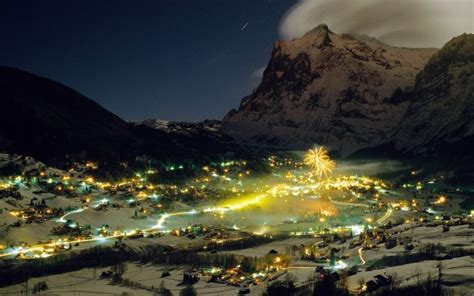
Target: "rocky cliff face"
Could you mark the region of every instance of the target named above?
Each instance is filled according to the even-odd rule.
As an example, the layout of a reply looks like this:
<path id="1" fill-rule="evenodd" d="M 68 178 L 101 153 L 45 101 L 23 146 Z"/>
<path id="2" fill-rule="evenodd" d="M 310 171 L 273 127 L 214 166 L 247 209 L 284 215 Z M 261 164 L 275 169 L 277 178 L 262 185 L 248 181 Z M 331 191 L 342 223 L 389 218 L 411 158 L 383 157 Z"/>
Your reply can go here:
<path id="1" fill-rule="evenodd" d="M 323 144 L 344 156 L 362 148 L 374 146 L 384 142 L 387 134 L 397 126 L 409 103 L 406 99 L 403 90 L 413 87 L 417 73 L 421 70 L 436 51 L 435 49 L 415 49 L 391 47 L 368 37 L 333 33 L 324 25 L 320 25 L 300 38 L 289 41 L 279 41 L 275 45 L 261 83 L 252 94 L 242 100 L 239 108 L 228 113 L 222 123 L 221 130 L 242 142 L 279 148 L 296 149 L 304 149 L 316 144 Z"/>
<path id="2" fill-rule="evenodd" d="M 425 154 L 432 155 L 444 150 L 453 152 L 460 149 L 473 152 L 474 116 L 474 34 L 464 34 L 449 41 L 429 62 L 417 77 L 414 91 L 408 95 L 410 104 L 399 125 L 392 136 L 395 146 L 399 150 L 416 154 Z"/>

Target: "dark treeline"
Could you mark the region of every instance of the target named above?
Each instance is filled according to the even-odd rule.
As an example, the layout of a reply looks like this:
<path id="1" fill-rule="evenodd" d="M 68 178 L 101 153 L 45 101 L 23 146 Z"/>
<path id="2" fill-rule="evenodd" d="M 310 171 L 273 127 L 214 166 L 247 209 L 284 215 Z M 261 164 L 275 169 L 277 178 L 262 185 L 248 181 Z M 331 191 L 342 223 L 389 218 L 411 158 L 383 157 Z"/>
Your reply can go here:
<path id="1" fill-rule="evenodd" d="M 419 252 L 413 253 L 409 253 L 400 255 L 392 256 L 386 256 L 380 259 L 374 261 L 366 270 L 372 270 L 383 267 L 388 267 L 401 265 L 418 262 L 426 260 L 435 260 L 444 254 L 448 255 L 448 257 L 459 257 L 471 255 L 474 255 L 474 249 L 468 249 L 448 246 L 444 246 L 440 244 L 427 244 L 420 246 Z"/>
<path id="2" fill-rule="evenodd" d="M 217 253 L 213 254 L 207 252 L 205 253 L 198 253 L 194 250 L 184 250 L 168 252 L 163 252 L 162 249 L 154 247 L 146 247 L 140 251 L 138 261 L 144 264 L 148 263 L 172 265 L 188 265 L 192 267 L 220 266 L 227 268 L 232 267 L 240 263 L 242 257 L 229 254 L 221 254 Z"/>
<path id="3" fill-rule="evenodd" d="M 204 252 L 199 253 L 202 249 L 198 248 L 185 250 L 170 250 L 166 246 L 158 245 L 151 245 L 135 250 L 126 247 L 116 248 L 99 246 L 68 254 L 60 254 L 47 258 L 26 261 L 8 260 L 0 261 L 0 287 L 21 283 L 32 277 L 37 277 L 74 271 L 85 268 L 104 267 L 114 265 L 127 261 L 132 261 L 139 262 L 144 264 L 149 263 L 179 265 L 188 265 L 192 267 L 206 267 L 210 266 L 231 267 L 241 263 L 245 257 L 228 254 L 224 254 Z M 257 237 L 251 236 L 241 240 L 228 242 L 216 246 L 214 250 L 226 250 L 244 248 L 248 248 L 272 241 L 280 238 Z M 255 263 L 253 258 L 249 258 L 250 269 L 254 269 Z"/>
<path id="4" fill-rule="evenodd" d="M 126 163 L 115 161 L 103 161 L 99 162 L 98 170 L 88 170 L 88 174 L 100 180 L 118 180 L 134 176 L 136 172 L 144 172 L 151 168 L 155 169 L 158 173 L 154 175 L 148 176 L 149 180 L 154 183 L 183 182 L 193 177 L 202 172 L 203 165 L 210 165 L 218 168 L 220 162 L 229 160 L 222 157 L 206 161 L 204 160 L 198 161 L 194 160 L 170 162 L 166 162 L 154 160 L 133 160 Z M 270 169 L 264 157 L 257 155 L 247 157 L 247 164 L 244 168 L 252 171 L 253 176 L 263 175 L 270 173 Z M 61 166 L 61 168 L 67 169 L 74 164 L 69 162 L 68 165 Z"/>
<path id="5" fill-rule="evenodd" d="M 272 237 L 266 236 L 255 236 L 251 235 L 240 240 L 229 241 L 224 244 L 216 244 L 212 247 L 216 250 L 236 250 L 245 248 L 249 248 L 272 242 L 289 238 L 288 234 L 279 234 L 275 235 L 270 236 Z"/>
<path id="6" fill-rule="evenodd" d="M 287 279 L 275 281 L 271 283 L 263 294 L 265 296 L 306 296 L 310 295 L 315 296 L 345 296 L 354 295 L 354 291 L 350 292 L 347 287 L 347 278 L 338 280 L 335 279 L 331 276 L 326 276 L 322 278 L 315 277 L 310 279 L 304 284 L 296 287 L 292 281 Z M 377 296 L 397 296 L 401 295 L 408 296 L 451 296 L 455 294 L 451 291 L 445 288 L 442 284 L 442 267 L 440 267 L 438 276 L 434 278 L 430 276 L 425 277 L 417 276 L 414 284 L 407 286 L 401 286 L 402 282 L 394 275 L 390 283 L 375 290 L 370 292 L 361 292 L 356 295 Z"/>
<path id="7" fill-rule="evenodd" d="M 183 250 L 177 250 L 170 252 L 163 252 L 163 249 L 155 246 L 148 246 L 141 249 L 139 253 L 139 257 L 138 261 L 142 263 L 148 263 L 150 262 L 158 264 L 179 265 L 188 265 L 194 267 L 198 267 L 217 266 L 227 268 L 234 267 L 242 262 L 246 258 L 249 265 L 250 265 L 249 270 L 255 269 L 256 263 L 256 259 L 251 257 L 233 255 L 231 254 L 224 254 L 204 252 L 197 252 L 200 251 L 195 249 Z M 276 240 L 280 240 L 289 237 L 285 235 L 279 235 L 270 237 L 258 236 L 251 236 L 241 239 L 241 240 L 229 241 L 223 244 L 216 244 L 213 246 L 208 246 L 209 250 L 217 251 L 224 250 L 234 250 L 254 247 L 260 245 L 269 243 Z"/>
<path id="8" fill-rule="evenodd" d="M 22 173 L 22 169 L 20 165 L 16 163 L 12 162 L 8 162 L 7 164 L 0 167 L 0 176 L 4 177 L 20 175 Z"/>
<path id="9" fill-rule="evenodd" d="M 98 247 L 83 250 L 77 253 L 63 254 L 47 258 L 29 261 L 19 263 L 14 261 L 0 261 L 0 287 L 2 287 L 23 282 L 32 277 L 37 277 L 54 274 L 58 274 L 78 270 L 83 268 L 104 267 L 136 257 L 132 252 L 113 249 L 109 247 Z"/>

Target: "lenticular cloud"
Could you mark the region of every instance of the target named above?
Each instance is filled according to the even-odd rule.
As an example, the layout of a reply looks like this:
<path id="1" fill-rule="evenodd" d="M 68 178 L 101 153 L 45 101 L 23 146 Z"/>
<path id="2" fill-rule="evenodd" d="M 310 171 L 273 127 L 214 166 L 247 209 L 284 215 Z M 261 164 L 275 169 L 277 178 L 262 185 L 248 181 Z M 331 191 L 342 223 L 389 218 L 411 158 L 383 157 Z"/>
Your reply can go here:
<path id="1" fill-rule="evenodd" d="M 453 37 L 461 34 L 474 32 L 474 0 L 331 0 L 301 0 L 286 13 L 280 24 L 280 33 L 283 38 L 288 39 L 294 38 L 302 35 L 317 25 L 323 23 L 328 24 L 331 30 L 340 33 L 364 33 L 391 45 L 413 47 L 440 47 Z"/>

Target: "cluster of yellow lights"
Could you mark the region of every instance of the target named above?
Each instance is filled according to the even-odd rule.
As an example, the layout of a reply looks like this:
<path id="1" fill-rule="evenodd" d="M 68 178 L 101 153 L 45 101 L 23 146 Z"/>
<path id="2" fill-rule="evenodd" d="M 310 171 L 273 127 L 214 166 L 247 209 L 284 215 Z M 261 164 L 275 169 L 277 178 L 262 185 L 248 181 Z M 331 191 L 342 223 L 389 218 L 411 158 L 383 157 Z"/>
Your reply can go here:
<path id="1" fill-rule="evenodd" d="M 319 178 L 326 177 L 330 175 L 337 164 L 329 158 L 328 151 L 325 147 L 321 146 L 321 147 L 308 150 L 304 158 L 305 164 L 309 166 L 315 173 Z"/>
<path id="2" fill-rule="evenodd" d="M 12 216 L 16 217 L 20 217 L 23 213 L 23 211 L 17 211 L 13 210 L 9 212 Z"/>
<path id="3" fill-rule="evenodd" d="M 11 187 L 11 184 L 7 183 L 3 183 L 5 184 L 0 184 L 0 189 L 7 189 Z"/>
<path id="4" fill-rule="evenodd" d="M 437 200 L 433 203 L 438 204 L 442 204 L 446 203 L 447 199 L 446 196 L 442 195 L 440 196 L 438 196 Z"/>
<path id="5" fill-rule="evenodd" d="M 96 170 L 98 168 L 98 164 L 97 163 L 88 161 L 86 164 L 86 167 L 89 169 Z"/>

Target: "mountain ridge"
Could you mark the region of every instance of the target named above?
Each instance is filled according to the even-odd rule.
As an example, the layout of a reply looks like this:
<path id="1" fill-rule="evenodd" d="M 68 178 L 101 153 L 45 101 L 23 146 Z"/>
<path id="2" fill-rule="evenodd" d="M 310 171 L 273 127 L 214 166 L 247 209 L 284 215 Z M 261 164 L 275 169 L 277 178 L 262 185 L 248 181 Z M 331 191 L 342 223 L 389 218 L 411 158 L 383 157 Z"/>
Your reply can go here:
<path id="1" fill-rule="evenodd" d="M 449 146 L 454 143 L 467 141 L 463 145 L 469 143 L 472 148 L 472 138 L 474 134 L 474 34 L 463 34 L 452 39 L 436 54 L 432 57 L 424 69 L 418 74 L 414 89 L 409 95 L 410 104 L 400 123 L 391 136 L 393 138 L 395 149 L 416 154 L 435 154 L 439 151 L 444 150 L 443 146 Z"/>
<path id="2" fill-rule="evenodd" d="M 210 139 L 188 137 L 175 133 L 168 133 L 141 125 L 137 126 L 124 121 L 95 102 L 73 89 L 58 82 L 15 68 L 0 66 L 0 98 L 2 105 L 0 109 L 0 151 L 29 155 L 45 161 L 82 159 L 125 160 L 144 155 L 161 160 L 203 158 L 221 155 L 231 150 Z"/>
<path id="3" fill-rule="evenodd" d="M 248 96 L 243 98 L 238 110 L 232 110 L 223 118 L 221 131 L 246 144 L 260 145 L 278 149 L 307 149 L 316 143 L 323 144 L 342 156 L 346 156 L 360 149 L 383 143 L 386 132 L 391 131 L 398 122 L 408 103 L 402 99 L 396 104 L 390 101 L 394 93 L 402 92 L 414 86 L 416 76 L 434 53 L 435 49 L 400 48 L 386 45 L 373 39 L 356 37 L 349 34 L 337 34 L 331 31 L 327 25 L 320 25 L 303 36 L 289 41 L 276 41 L 270 60 L 264 72 L 261 84 Z"/>

